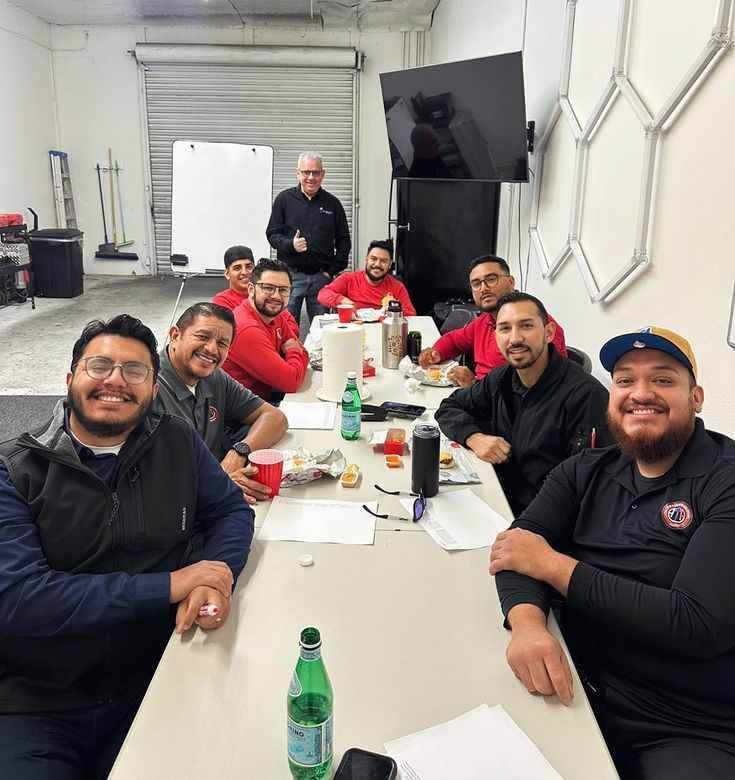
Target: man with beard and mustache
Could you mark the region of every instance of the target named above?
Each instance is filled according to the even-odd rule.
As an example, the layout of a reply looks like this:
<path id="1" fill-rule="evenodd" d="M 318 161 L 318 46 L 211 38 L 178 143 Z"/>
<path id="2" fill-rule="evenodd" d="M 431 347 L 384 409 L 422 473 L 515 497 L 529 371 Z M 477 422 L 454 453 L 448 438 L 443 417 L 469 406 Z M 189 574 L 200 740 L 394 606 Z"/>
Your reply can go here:
<path id="1" fill-rule="evenodd" d="M 503 365 L 506 361 L 495 339 L 495 316 L 499 300 L 505 295 L 514 291 L 514 279 L 505 260 L 494 255 L 484 255 L 474 259 L 470 264 L 469 283 L 474 302 L 481 312 L 477 318 L 462 328 L 444 333 L 433 346 L 422 350 L 419 356 L 419 364 L 423 369 L 464 354 L 475 362 L 474 374 L 467 366 L 456 366 L 446 374 L 460 387 L 467 387 L 483 377 L 494 368 Z M 550 315 L 549 320 L 554 326 L 553 344 L 558 352 L 566 358 L 567 354 L 563 329 Z"/>
<path id="2" fill-rule="evenodd" d="M 697 364 L 688 341 L 665 328 L 649 327 L 613 338 L 602 347 L 599 359 L 612 376 L 608 416 L 619 446 L 587 451 L 553 469 L 536 499 L 508 531 L 499 534 L 492 548 L 490 567 L 512 635 L 506 656 L 512 669 L 529 691 L 557 695 L 567 706 L 572 700 L 572 674 L 562 649 L 545 627 L 550 597 L 554 590 L 563 596 L 562 630 L 621 777 L 638 780 L 735 777 L 735 528 L 735 441 L 706 429 L 697 415 L 703 407 L 703 390 L 697 383 Z"/>
<path id="3" fill-rule="evenodd" d="M 233 311 L 213 303 L 201 302 L 188 307 L 169 331 L 169 343 L 160 353 L 159 391 L 154 403 L 154 408 L 181 416 L 193 426 L 250 503 L 269 498 L 270 488 L 256 480 L 257 468 L 247 462 L 251 451 L 274 446 L 287 430 L 288 422 L 283 413 L 241 385 L 220 368 L 228 354 L 235 330 Z"/>
<path id="4" fill-rule="evenodd" d="M 89 322 L 74 346 L 66 400 L 58 403 L 50 421 L 34 434 L 27 433 L 0 447 L 0 744 L 0 763 L 4 776 L 15 778 L 81 778 L 107 777 L 173 629 L 180 635 L 195 623 L 207 630 L 219 628 L 228 619 L 233 585 L 246 562 L 253 533 L 253 512 L 188 422 L 151 410 L 159 364 L 154 334 L 138 320 L 124 313 L 108 321 Z M 198 615 L 203 605 L 217 606 L 217 615 Z"/>
<path id="5" fill-rule="evenodd" d="M 249 298 L 235 309 L 236 334 L 222 367 L 233 378 L 265 400 L 269 400 L 273 391 L 280 394 L 297 391 L 304 379 L 310 357 L 299 339 L 295 321 L 285 312 L 291 290 L 291 272 L 286 264 L 278 260 L 263 259 L 255 267 L 248 285 Z"/>
<path id="6" fill-rule="evenodd" d="M 533 500 L 551 469 L 584 447 L 608 444 L 610 440 L 605 421 L 608 393 L 595 378 L 585 373 L 580 366 L 560 356 L 554 345 L 555 327 L 541 302 L 530 294 L 513 292 L 501 298 L 497 304 L 495 333 L 499 350 L 507 364 L 494 369 L 478 382 L 456 391 L 441 402 L 435 418 L 446 436 L 474 451 L 479 458 L 494 465 L 512 510 L 516 516 Z"/>
<path id="7" fill-rule="evenodd" d="M 357 308 L 367 308 L 380 309 L 384 307 L 384 298 L 395 299 L 401 302 L 404 315 L 413 317 L 416 313 L 405 285 L 390 274 L 393 262 L 393 245 L 391 241 L 374 240 L 369 245 L 364 264 L 364 270 L 340 274 L 336 279 L 321 290 L 318 297 L 319 302 L 328 307 L 335 308 L 341 304 L 347 304 Z"/>

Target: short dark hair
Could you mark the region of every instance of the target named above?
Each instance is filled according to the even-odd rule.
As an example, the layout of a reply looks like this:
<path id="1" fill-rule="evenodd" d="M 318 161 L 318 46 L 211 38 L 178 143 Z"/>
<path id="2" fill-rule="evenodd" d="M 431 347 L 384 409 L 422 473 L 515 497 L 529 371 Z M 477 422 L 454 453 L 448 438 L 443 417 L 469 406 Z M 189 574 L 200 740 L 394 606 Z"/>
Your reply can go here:
<path id="1" fill-rule="evenodd" d="M 372 249 L 377 248 L 382 249 L 388 252 L 392 262 L 394 254 L 393 242 L 390 238 L 386 240 L 375 240 L 371 241 L 367 249 L 368 254 Z"/>
<path id="2" fill-rule="evenodd" d="M 193 324 L 196 318 L 200 316 L 209 317 L 214 317 L 223 321 L 230 325 L 234 336 L 236 328 L 234 314 L 230 309 L 220 305 L 205 301 L 196 303 L 190 306 L 184 311 L 175 324 L 178 329 L 183 332 Z"/>
<path id="3" fill-rule="evenodd" d="M 525 302 L 530 302 L 534 303 L 544 326 L 548 325 L 549 317 L 547 311 L 541 301 L 537 298 L 527 293 L 518 291 L 513 291 L 501 297 L 498 301 L 495 313 L 496 320 L 500 310 L 505 304 L 513 304 Z"/>
<path id="4" fill-rule="evenodd" d="M 250 282 L 254 284 L 260 280 L 263 274 L 268 271 L 283 273 L 287 273 L 289 278 L 289 282 L 292 283 L 292 276 L 290 267 L 284 262 L 277 260 L 268 258 L 264 258 L 259 261 L 252 273 Z"/>
<path id="5" fill-rule="evenodd" d="M 498 256 L 491 254 L 487 254 L 474 258 L 471 262 L 468 269 L 468 274 L 477 266 L 484 263 L 494 263 L 500 266 L 504 273 L 510 274 L 510 268 L 506 260 Z"/>
<path id="6" fill-rule="evenodd" d="M 128 314 L 120 314 L 106 322 L 102 320 L 93 320 L 86 325 L 73 347 L 72 354 L 71 371 L 73 372 L 76 366 L 81 359 L 88 344 L 96 337 L 102 335 L 111 335 L 138 340 L 148 348 L 153 369 L 153 378 L 155 383 L 160 367 L 160 360 L 157 349 L 157 340 L 152 331 L 138 319 Z"/>
<path id="7" fill-rule="evenodd" d="M 229 268 L 231 264 L 239 260 L 248 259 L 254 263 L 255 262 L 253 252 L 249 247 L 242 245 L 235 245 L 227 249 L 224 254 L 224 262 L 225 268 Z"/>

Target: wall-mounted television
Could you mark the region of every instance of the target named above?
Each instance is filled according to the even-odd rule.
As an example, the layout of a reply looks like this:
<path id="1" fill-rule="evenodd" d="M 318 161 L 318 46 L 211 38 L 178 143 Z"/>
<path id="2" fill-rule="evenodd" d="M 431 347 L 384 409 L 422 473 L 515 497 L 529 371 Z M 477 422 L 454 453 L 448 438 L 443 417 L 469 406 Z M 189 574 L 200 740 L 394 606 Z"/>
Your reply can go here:
<path id="1" fill-rule="evenodd" d="M 499 55 L 380 74 L 381 84 L 394 178 L 409 178 L 514 182 L 528 182 L 527 140 L 523 70 L 521 51 Z"/>

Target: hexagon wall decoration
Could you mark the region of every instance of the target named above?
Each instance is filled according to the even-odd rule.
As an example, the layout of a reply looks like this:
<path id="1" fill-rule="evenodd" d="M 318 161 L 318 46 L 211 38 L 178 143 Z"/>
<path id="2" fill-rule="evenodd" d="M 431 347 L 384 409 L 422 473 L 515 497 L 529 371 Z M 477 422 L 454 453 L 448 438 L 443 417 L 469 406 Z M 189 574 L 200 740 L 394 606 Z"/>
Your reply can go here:
<path id="1" fill-rule="evenodd" d="M 630 81 L 626 71 L 632 0 L 620 0 L 613 65 L 611 75 L 587 120 L 581 127 L 569 100 L 574 18 L 578 0 L 567 0 L 558 98 L 546 129 L 536 147 L 536 169 L 529 225 L 529 238 L 545 278 L 552 278 L 570 257 L 574 259 L 592 302 L 603 302 L 636 270 L 649 264 L 648 241 L 652 208 L 655 165 L 662 132 L 673 124 L 672 116 L 685 97 L 713 71 L 714 67 L 708 69 L 730 45 L 732 33 L 731 16 L 733 0 L 717 0 L 713 30 L 703 49 L 655 114 L 651 115 Z M 581 225 L 587 154 L 591 136 L 605 119 L 606 111 L 618 95 L 625 100 L 641 124 L 644 135 L 644 149 L 633 254 L 601 287 L 597 282 L 583 248 Z M 543 179 L 544 157 L 553 132 L 560 121 L 565 122 L 575 142 L 575 155 L 568 235 L 553 261 L 549 261 L 538 227 L 541 187 Z"/>

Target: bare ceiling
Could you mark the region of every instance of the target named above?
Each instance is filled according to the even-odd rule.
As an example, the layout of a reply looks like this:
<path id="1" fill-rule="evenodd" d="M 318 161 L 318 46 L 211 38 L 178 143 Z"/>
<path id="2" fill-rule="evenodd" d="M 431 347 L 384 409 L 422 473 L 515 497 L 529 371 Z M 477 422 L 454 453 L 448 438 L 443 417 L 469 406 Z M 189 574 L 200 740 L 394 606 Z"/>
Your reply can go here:
<path id="1" fill-rule="evenodd" d="M 53 24 L 62 25 L 167 25 L 196 24 L 212 26 L 229 25 L 294 27 L 318 25 L 334 29 L 407 30 L 430 29 L 432 14 L 441 0 L 9 0 L 15 5 Z"/>

